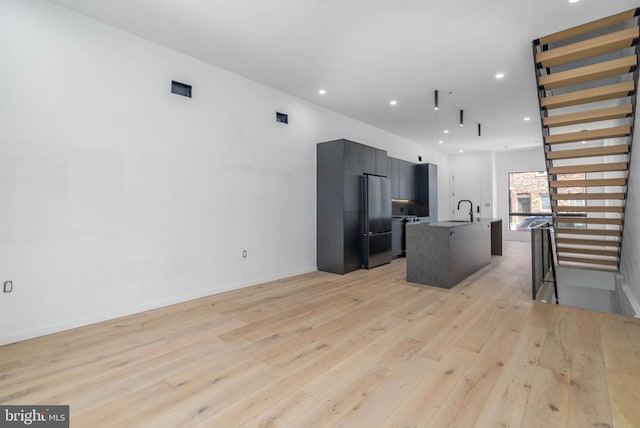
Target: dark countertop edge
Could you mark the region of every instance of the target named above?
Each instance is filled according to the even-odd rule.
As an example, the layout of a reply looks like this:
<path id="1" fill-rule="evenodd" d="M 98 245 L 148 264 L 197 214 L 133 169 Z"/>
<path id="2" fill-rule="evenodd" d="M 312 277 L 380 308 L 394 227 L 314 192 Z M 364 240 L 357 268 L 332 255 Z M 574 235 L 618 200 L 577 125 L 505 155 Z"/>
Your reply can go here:
<path id="1" fill-rule="evenodd" d="M 483 224 L 496 222 L 503 220 L 499 218 L 481 218 L 479 219 L 474 219 L 474 223 L 468 222 L 462 222 L 442 221 L 434 223 L 418 223 L 408 224 L 409 226 L 418 225 L 422 226 L 441 227 L 456 227 L 467 226 L 475 224 Z"/>

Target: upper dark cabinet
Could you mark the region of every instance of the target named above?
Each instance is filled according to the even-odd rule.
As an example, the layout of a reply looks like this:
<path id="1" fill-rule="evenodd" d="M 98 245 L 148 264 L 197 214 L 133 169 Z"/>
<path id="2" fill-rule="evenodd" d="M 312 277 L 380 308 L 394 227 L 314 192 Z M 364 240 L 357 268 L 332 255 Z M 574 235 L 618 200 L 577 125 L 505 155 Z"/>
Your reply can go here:
<path id="1" fill-rule="evenodd" d="M 376 168 L 376 149 L 367 146 L 363 146 L 363 156 L 364 168 L 363 172 L 366 174 L 370 174 L 377 175 Z"/>
<path id="2" fill-rule="evenodd" d="M 412 200 L 416 200 L 416 165 L 410 162 L 406 162 L 406 168 L 405 172 L 407 181 L 406 198 L 404 199 Z"/>
<path id="3" fill-rule="evenodd" d="M 343 143 L 344 163 L 344 171 L 349 174 L 362 175 L 364 168 L 365 170 L 364 161 L 364 146 L 346 141 Z"/>
<path id="4" fill-rule="evenodd" d="M 392 199 L 400 199 L 400 161 L 395 158 L 391 158 L 391 169 L 390 176 L 392 180 Z"/>
<path id="5" fill-rule="evenodd" d="M 384 176 L 388 176 L 387 165 L 387 152 L 383 150 L 376 149 L 375 152 L 376 158 L 375 163 L 376 161 L 376 175 Z"/>

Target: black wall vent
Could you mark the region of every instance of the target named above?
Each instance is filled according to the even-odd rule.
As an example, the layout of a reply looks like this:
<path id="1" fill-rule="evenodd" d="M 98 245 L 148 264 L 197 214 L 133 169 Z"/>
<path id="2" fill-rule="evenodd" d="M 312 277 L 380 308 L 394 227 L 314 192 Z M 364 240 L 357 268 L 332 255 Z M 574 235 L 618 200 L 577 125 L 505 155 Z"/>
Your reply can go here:
<path id="1" fill-rule="evenodd" d="M 171 90 L 172 93 L 183 96 L 191 98 L 192 96 L 192 86 L 180 82 L 174 81 L 172 81 Z"/>
<path id="2" fill-rule="evenodd" d="M 422 159 L 422 156 L 418 156 L 418 159 L 421 163 Z"/>
<path id="3" fill-rule="evenodd" d="M 276 121 L 281 123 L 288 124 L 288 115 L 283 113 L 277 112 L 276 113 Z"/>

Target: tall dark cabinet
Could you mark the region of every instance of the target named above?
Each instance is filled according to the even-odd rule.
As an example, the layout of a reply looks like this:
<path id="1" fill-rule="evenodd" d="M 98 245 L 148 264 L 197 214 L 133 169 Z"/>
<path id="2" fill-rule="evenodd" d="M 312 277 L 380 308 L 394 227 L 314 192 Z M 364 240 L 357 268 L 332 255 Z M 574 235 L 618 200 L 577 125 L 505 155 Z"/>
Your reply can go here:
<path id="1" fill-rule="evenodd" d="M 429 215 L 429 222 L 433 223 L 438 221 L 438 180 L 437 165 L 429 163 L 416 165 L 416 200 L 426 207 L 428 207 L 428 213 L 422 213 L 422 215 Z"/>
<path id="2" fill-rule="evenodd" d="M 388 163 L 387 152 L 347 140 L 342 139 L 317 144 L 317 264 L 318 270 L 340 274 L 344 274 L 361 268 L 360 197 L 360 177 L 364 174 L 387 176 Z"/>

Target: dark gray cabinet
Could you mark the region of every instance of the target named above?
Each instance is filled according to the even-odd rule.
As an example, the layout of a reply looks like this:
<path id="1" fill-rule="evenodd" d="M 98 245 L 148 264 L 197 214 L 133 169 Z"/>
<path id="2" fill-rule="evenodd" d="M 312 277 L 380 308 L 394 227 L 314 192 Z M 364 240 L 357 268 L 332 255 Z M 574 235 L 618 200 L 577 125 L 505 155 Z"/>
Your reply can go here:
<path id="1" fill-rule="evenodd" d="M 342 274 L 359 269 L 361 265 L 360 198 L 360 177 L 364 174 L 386 175 L 388 162 L 386 152 L 347 140 L 343 139 L 317 144 L 317 264 L 318 270 Z"/>
<path id="2" fill-rule="evenodd" d="M 391 167 L 390 175 L 392 182 L 392 199 L 400 199 L 400 182 L 399 173 L 400 163 L 399 159 L 390 158 L 391 162 L 390 161 Z"/>
<path id="3" fill-rule="evenodd" d="M 416 171 L 415 169 L 417 165 L 410 162 L 405 162 L 405 176 L 407 189 L 406 190 L 406 194 L 404 199 L 412 200 L 416 200 L 416 181 L 415 177 Z"/>
<path id="4" fill-rule="evenodd" d="M 388 160 L 387 152 L 383 150 L 375 149 L 376 161 L 376 175 L 384 176 L 388 176 L 387 165 L 387 158 Z"/>
<path id="5" fill-rule="evenodd" d="M 438 202 L 438 186 L 437 165 L 428 163 L 426 164 L 420 164 L 416 165 L 416 202 L 417 200 L 420 204 L 422 212 L 418 214 L 421 216 L 430 216 L 430 222 L 437 222 Z"/>
<path id="6" fill-rule="evenodd" d="M 364 168 L 361 172 L 368 174 L 377 174 L 376 163 L 376 149 L 366 146 L 362 146 L 362 153 L 364 164 Z"/>
<path id="7" fill-rule="evenodd" d="M 392 198 L 402 200 L 416 200 L 416 165 L 411 162 L 405 161 L 399 159 L 391 158 L 391 171 L 388 171 L 388 176 L 390 176 L 392 180 Z"/>

